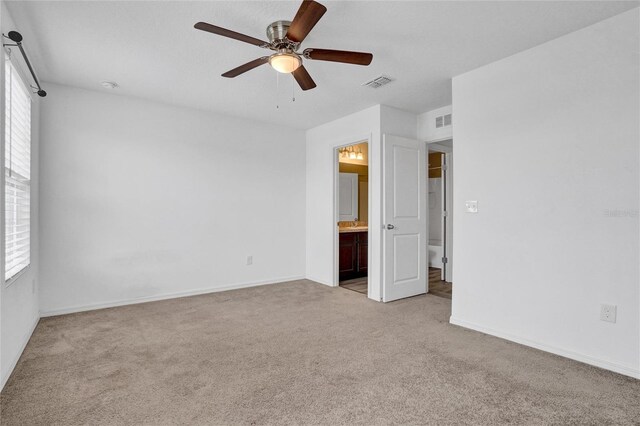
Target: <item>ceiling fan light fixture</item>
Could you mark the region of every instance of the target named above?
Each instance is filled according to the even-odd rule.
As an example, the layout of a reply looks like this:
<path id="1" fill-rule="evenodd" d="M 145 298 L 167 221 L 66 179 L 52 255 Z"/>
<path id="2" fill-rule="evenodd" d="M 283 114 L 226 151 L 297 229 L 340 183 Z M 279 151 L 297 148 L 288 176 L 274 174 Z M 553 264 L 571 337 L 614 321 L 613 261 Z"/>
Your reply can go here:
<path id="1" fill-rule="evenodd" d="M 302 62 L 301 58 L 297 54 L 290 52 L 281 52 L 273 55 L 269 58 L 269 63 L 272 67 L 272 68 L 281 73 L 291 73 L 297 69 L 301 66 Z"/>

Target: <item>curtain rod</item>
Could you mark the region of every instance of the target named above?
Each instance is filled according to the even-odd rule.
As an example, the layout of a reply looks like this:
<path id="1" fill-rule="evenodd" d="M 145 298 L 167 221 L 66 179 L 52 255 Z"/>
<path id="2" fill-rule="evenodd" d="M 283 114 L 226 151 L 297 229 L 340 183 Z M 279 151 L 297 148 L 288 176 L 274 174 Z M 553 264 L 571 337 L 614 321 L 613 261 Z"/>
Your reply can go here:
<path id="1" fill-rule="evenodd" d="M 6 35 L 2 34 L 2 36 L 11 40 L 16 44 L 3 44 L 4 47 L 9 46 L 17 46 L 19 49 L 25 61 L 38 89 L 36 93 L 41 97 L 44 97 L 48 94 L 42 88 L 25 51 L 22 46 L 22 42 L 23 38 L 21 34 L 16 31 L 11 31 Z"/>

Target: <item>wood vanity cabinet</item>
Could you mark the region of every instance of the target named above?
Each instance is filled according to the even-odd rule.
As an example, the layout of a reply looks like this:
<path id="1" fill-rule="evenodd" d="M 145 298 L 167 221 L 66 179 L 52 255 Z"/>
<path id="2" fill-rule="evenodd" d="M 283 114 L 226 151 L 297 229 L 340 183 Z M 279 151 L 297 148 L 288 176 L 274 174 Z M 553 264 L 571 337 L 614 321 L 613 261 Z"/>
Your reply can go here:
<path id="1" fill-rule="evenodd" d="M 368 232 L 349 232 L 349 233 L 339 233 L 339 280 L 342 281 L 354 278 L 367 276 L 368 250 Z"/>

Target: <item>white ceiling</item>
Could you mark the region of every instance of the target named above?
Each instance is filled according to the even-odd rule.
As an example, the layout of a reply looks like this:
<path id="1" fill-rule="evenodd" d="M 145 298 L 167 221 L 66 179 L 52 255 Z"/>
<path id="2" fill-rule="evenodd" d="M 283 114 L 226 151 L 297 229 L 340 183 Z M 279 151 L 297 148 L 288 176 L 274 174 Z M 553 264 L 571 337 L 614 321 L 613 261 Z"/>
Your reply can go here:
<path id="1" fill-rule="evenodd" d="M 169 103 L 210 110 L 257 120 L 308 128 L 379 103 L 418 113 L 449 104 L 451 100 L 451 77 L 558 37 L 637 6 L 639 2 L 599 1 L 398 2 L 394 1 L 361 2 L 320 0 L 329 9 L 302 46 L 368 51 L 375 55 L 369 67 L 308 60 L 305 65 L 318 85 L 315 89 L 303 93 L 295 86 L 296 103 L 291 103 L 292 77 L 281 74 L 279 92 L 276 85 L 276 72 L 266 65 L 233 79 L 220 77 L 223 72 L 263 55 L 266 51 L 251 45 L 195 30 L 194 23 L 204 21 L 263 39 L 266 27 L 270 22 L 281 19 L 292 19 L 300 1 L 231 2 L 207 1 L 38 1 L 6 2 L 41 80 L 95 90 L 105 90 L 98 83 L 104 80 L 114 80 L 121 86 L 113 92 Z M 360 85 L 381 74 L 387 74 L 397 80 L 381 89 L 370 89 Z"/>

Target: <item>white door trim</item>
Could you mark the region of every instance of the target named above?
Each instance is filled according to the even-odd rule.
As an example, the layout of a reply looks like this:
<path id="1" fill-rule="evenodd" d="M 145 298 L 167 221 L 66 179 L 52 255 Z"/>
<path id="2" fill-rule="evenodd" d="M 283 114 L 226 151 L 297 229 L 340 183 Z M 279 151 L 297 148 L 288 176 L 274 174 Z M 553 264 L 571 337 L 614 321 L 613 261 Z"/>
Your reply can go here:
<path id="1" fill-rule="evenodd" d="M 442 152 L 446 158 L 447 168 L 444 172 L 446 175 L 446 185 L 443 189 L 446 193 L 446 205 L 444 206 L 448 213 L 448 218 L 446 222 L 445 242 L 444 243 L 446 251 L 442 255 L 448 258 L 448 263 L 445 269 L 446 275 L 444 278 L 447 282 L 453 282 L 453 234 L 454 230 L 453 217 L 453 184 L 453 148 L 435 143 L 428 142 L 427 149 L 433 151 Z M 446 140 L 451 140 L 451 138 L 447 138 Z"/>

